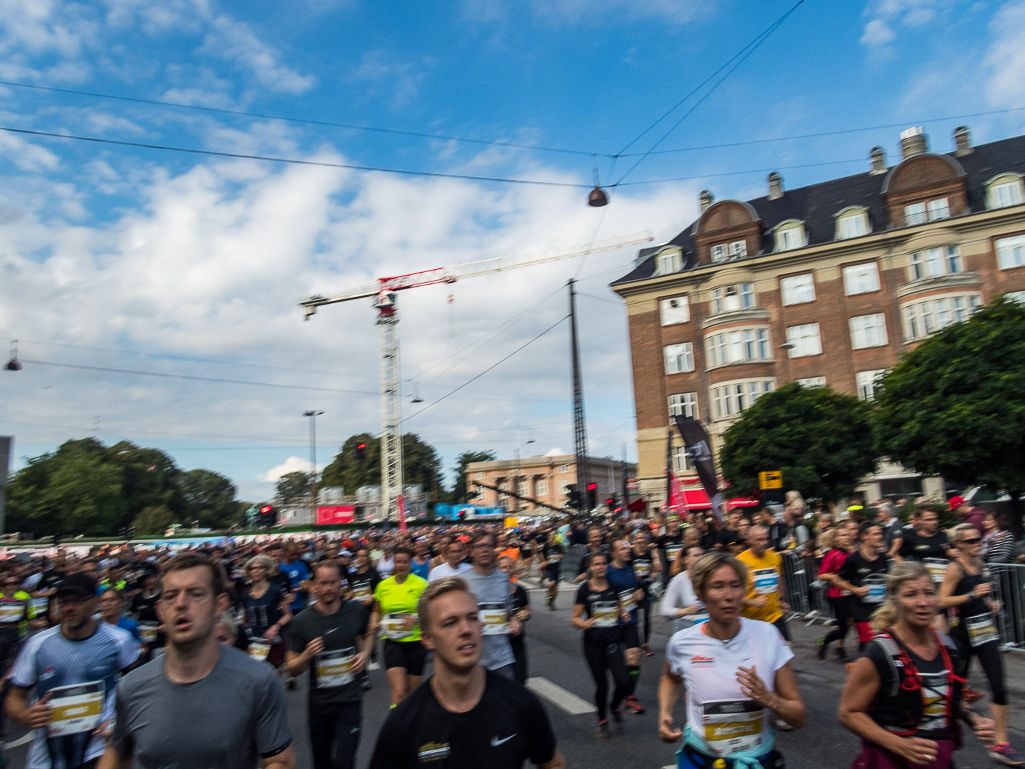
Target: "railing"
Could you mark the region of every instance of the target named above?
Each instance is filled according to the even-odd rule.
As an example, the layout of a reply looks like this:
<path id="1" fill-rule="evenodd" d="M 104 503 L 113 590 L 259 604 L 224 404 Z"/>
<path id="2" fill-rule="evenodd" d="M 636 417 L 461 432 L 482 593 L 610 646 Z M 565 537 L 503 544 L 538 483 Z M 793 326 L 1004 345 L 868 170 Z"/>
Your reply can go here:
<path id="1" fill-rule="evenodd" d="M 1001 602 L 1001 609 L 997 616 L 997 626 L 1005 649 L 1019 649 L 1025 647 L 1025 564 L 1001 564 L 988 566 L 991 573 L 991 580 L 997 600 Z"/>

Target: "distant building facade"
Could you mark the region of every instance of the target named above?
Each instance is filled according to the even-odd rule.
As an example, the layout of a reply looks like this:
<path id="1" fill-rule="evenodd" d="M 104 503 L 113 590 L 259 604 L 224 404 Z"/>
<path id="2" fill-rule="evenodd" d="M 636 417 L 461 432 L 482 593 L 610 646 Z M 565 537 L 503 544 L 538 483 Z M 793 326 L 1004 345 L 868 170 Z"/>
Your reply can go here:
<path id="1" fill-rule="evenodd" d="M 582 491 L 577 475 L 576 456 L 562 455 L 470 463 L 466 470 L 467 491 L 472 491 L 476 481 L 557 507 L 564 507 L 569 485 L 575 485 Z M 597 500 L 601 507 L 610 496 L 622 497 L 623 462 L 613 459 L 592 457 L 587 460 L 589 481 L 597 484 Z M 482 489 L 483 494 L 474 500 L 476 505 L 486 507 L 504 507 L 511 512 L 542 514 L 553 512 L 530 502 L 523 502 L 491 489 Z M 626 475 L 633 478 L 637 468 L 636 464 L 626 463 Z"/>
<path id="2" fill-rule="evenodd" d="M 967 127 L 955 130 L 953 153 L 930 153 L 927 136 L 918 128 L 901 133 L 901 162 L 889 168 L 882 148 L 872 148 L 869 172 L 788 191 L 778 173 L 768 175 L 768 195 L 751 201 L 715 200 L 709 192 L 701 192 L 701 217 L 667 244 L 642 250 L 634 269 L 611 286 L 625 301 L 628 315 L 638 433 L 640 490 L 650 501 L 661 504 L 665 494 L 666 441 L 672 415 L 689 414 L 709 425 L 716 450 L 726 428 L 761 395 L 793 380 L 871 399 L 876 378 L 924 339 L 1003 293 L 1025 302 L 1025 136 L 973 147 Z M 886 462 L 862 487 L 867 497 L 943 491 L 940 479 L 924 479 Z M 675 471 L 693 475 L 677 437 L 672 453 Z"/>

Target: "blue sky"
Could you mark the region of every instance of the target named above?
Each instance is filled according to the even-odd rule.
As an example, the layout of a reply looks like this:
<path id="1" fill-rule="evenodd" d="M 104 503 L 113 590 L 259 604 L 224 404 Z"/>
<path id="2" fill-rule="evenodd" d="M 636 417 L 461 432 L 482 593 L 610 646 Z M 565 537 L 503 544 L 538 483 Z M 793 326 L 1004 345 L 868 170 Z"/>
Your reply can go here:
<path id="1" fill-rule="evenodd" d="M 673 236 L 696 216 L 699 190 L 741 199 L 763 195 L 767 171 L 779 170 L 789 188 L 865 170 L 870 147 L 881 144 L 894 159 L 900 129 L 921 123 L 938 151 L 950 150 L 952 128 L 966 122 L 978 143 L 1020 134 L 1025 119 L 1025 3 L 954 0 L 806 1 L 659 145 L 636 169 L 603 211 L 584 206 L 586 189 L 416 177 L 185 154 L 0 132 L 0 338 L 18 338 L 23 372 L 0 372 L 0 433 L 15 435 L 17 463 L 85 434 L 164 448 L 185 468 L 206 467 L 232 476 L 246 500 L 269 496 L 275 476 L 308 462 L 306 409 L 323 409 L 317 445 L 325 460 L 350 433 L 379 430 L 377 332 L 369 302 L 335 305 L 302 324 L 298 298 L 359 286 L 375 277 L 651 230 L 659 241 Z M 594 152 L 603 184 L 619 180 L 637 158 L 609 159 L 794 5 L 793 1 L 466 0 L 432 3 L 319 0 L 271 2 L 99 0 L 91 3 L 0 0 L 0 81 L 506 144 L 470 143 L 185 109 L 0 84 L 0 126 L 147 144 L 444 173 L 590 185 Z M 593 454 L 634 456 L 634 423 L 625 315 L 606 284 L 629 268 L 635 247 L 406 293 L 400 296 L 406 427 L 438 447 L 448 466 L 463 449 L 539 453 L 573 446 L 565 324 L 453 396 L 414 417 L 414 381 L 429 405 L 531 339 L 565 315 L 565 280 L 579 276 L 587 410 Z M 644 152 L 706 92 L 702 91 L 628 150 Z"/>

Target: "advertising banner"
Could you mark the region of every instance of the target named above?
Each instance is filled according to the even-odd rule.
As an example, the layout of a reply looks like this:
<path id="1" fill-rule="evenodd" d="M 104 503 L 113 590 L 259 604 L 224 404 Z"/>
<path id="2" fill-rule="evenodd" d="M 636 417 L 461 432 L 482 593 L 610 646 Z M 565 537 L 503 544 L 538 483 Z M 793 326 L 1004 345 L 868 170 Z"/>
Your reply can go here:
<path id="1" fill-rule="evenodd" d="M 353 523 L 355 519 L 355 506 L 318 506 L 317 510 L 316 521 L 316 525 L 328 525 Z"/>

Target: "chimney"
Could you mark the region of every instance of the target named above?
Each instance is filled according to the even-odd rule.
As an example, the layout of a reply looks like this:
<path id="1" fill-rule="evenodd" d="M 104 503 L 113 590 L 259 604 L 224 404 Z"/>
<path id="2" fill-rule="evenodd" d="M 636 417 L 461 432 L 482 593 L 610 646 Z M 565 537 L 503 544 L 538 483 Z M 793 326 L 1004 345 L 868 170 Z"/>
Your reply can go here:
<path id="1" fill-rule="evenodd" d="M 699 196 L 700 209 L 703 213 L 711 206 L 714 201 L 714 195 L 708 190 L 702 190 Z"/>
<path id="2" fill-rule="evenodd" d="M 872 148 L 870 155 L 871 166 L 869 174 L 874 175 L 883 174 L 887 172 L 886 155 L 885 151 L 880 145 Z"/>
<path id="3" fill-rule="evenodd" d="M 956 147 L 955 156 L 960 157 L 973 153 L 970 130 L 967 126 L 960 126 L 954 130 L 954 136 Z"/>
<path id="4" fill-rule="evenodd" d="M 922 127 L 912 127 L 900 133 L 902 157 L 905 159 L 929 152 L 928 143 L 928 138 Z"/>
<path id="5" fill-rule="evenodd" d="M 776 172 L 771 172 L 768 177 L 769 187 L 768 200 L 774 200 L 779 199 L 783 197 L 782 177 Z"/>

